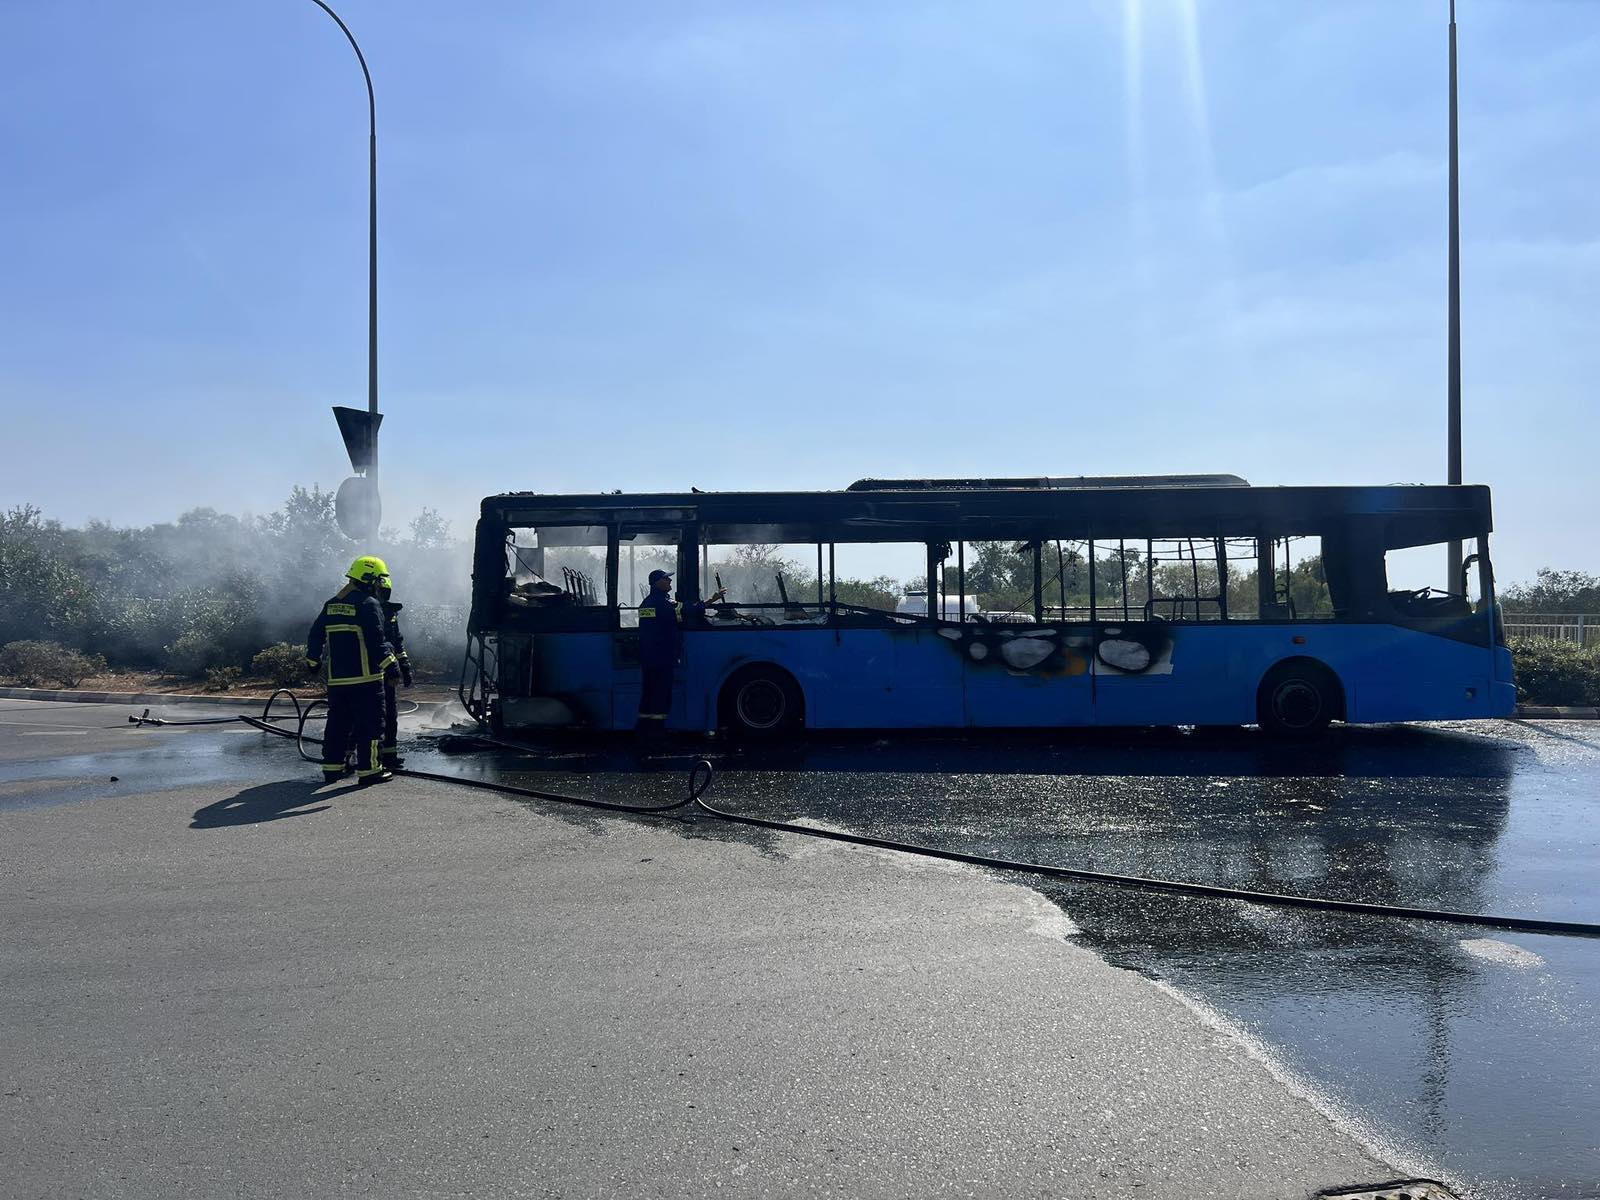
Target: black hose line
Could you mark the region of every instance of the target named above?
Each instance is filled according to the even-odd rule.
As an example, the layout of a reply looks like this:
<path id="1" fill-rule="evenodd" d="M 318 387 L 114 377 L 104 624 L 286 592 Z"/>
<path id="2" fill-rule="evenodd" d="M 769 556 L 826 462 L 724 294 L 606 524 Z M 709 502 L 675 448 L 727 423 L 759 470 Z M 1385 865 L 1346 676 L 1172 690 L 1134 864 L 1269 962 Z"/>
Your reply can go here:
<path id="1" fill-rule="evenodd" d="M 685 808 L 698 802 L 700 795 L 710 783 L 709 772 L 697 791 L 692 771 L 689 793 L 681 800 L 654 806 L 635 806 L 538 790 L 481 779 L 414 770 L 410 768 L 396 768 L 394 774 L 504 793 L 517 796 L 538 799 L 627 814 L 657 816 Z"/>
<path id="2" fill-rule="evenodd" d="M 146 708 L 141 716 L 130 715 L 128 719 L 129 723 L 136 726 L 143 726 L 147 725 L 161 727 L 215 725 L 233 723 L 239 718 L 232 716 L 198 719 L 167 719 L 150 716 L 150 709 Z"/>
<path id="3" fill-rule="evenodd" d="M 1124 875 L 997 858 L 906 843 L 732 813 L 717 809 L 700 800 L 697 807 L 718 819 L 756 827 L 1001 870 L 1135 889 L 1240 901 L 1278 907 L 1292 907 L 1485 927 L 1524 932 L 1600 938 L 1600 924 L 1474 914 L 1256 891 L 1146 877 Z"/>
<path id="4" fill-rule="evenodd" d="M 149 716 L 151 711 L 147 706 L 141 716 L 128 716 L 129 723 L 138 726 L 150 725 L 159 727 L 182 726 L 200 726 L 232 723 L 243 718 L 231 716 L 197 719 L 168 719 Z M 305 720 L 316 718 L 303 717 L 299 698 L 290 689 L 278 689 L 266 700 L 261 716 L 257 719 L 262 721 L 287 720 L 287 717 L 272 717 L 271 709 L 278 696 L 287 696 L 294 706 L 296 718 L 303 725 Z M 408 700 L 409 709 L 397 713 L 401 716 L 411 715 L 420 710 L 418 702 Z M 320 704 L 327 706 L 324 699 L 310 701 L 310 707 Z"/>
<path id="5" fill-rule="evenodd" d="M 733 813 L 713 807 L 702 799 L 715 777 L 710 761 L 700 758 L 690 770 L 687 795 L 676 801 L 654 806 L 634 806 L 462 776 L 395 767 L 397 775 L 534 799 L 632 815 L 660 816 L 693 806 L 713 818 L 736 824 L 998 870 L 1029 874 L 1069 881 L 1256 904 L 1468 926 L 1547 935 L 1600 938 L 1600 924 L 1468 913 L 1248 890 L 1156 878 L 1133 876 L 999 858 Z M 320 745 L 321 740 L 305 737 L 304 728 L 322 699 L 312 701 L 302 709 L 298 698 L 285 689 L 270 697 L 260 717 L 242 715 L 198 721 L 165 721 L 145 716 L 128 720 L 138 725 L 211 724 L 238 721 L 275 736 L 294 739 L 303 760 L 317 762 L 305 752 L 305 744 Z M 295 708 L 296 729 L 290 730 L 270 722 L 289 719 L 270 715 L 277 695 L 288 695 Z M 472 735 L 475 741 L 519 750 L 525 747 L 485 735 Z"/>

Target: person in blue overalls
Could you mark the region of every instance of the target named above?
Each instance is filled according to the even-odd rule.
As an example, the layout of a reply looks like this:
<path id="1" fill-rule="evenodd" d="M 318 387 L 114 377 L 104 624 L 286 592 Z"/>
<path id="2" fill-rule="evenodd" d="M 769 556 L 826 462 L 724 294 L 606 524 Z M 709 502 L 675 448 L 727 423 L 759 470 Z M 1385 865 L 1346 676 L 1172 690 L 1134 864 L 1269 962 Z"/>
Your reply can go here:
<path id="1" fill-rule="evenodd" d="M 641 747 L 656 747 L 665 740 L 665 725 L 671 707 L 674 670 L 682 648 L 681 620 L 685 613 L 695 617 L 704 611 L 705 603 L 696 601 L 685 603 L 671 600 L 672 574 L 659 569 L 651 572 L 648 578 L 650 592 L 639 608 L 639 654 L 642 673 L 642 688 L 636 730 Z M 720 589 L 710 600 L 715 603 L 724 597 L 726 589 Z"/>

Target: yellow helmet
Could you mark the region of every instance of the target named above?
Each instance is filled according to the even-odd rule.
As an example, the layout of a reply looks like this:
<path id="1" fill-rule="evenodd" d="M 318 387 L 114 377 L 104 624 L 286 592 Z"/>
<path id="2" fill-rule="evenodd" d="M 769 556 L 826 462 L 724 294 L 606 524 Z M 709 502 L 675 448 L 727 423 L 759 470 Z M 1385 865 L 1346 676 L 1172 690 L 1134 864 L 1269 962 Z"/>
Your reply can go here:
<path id="1" fill-rule="evenodd" d="M 383 560 L 374 556 L 362 556 L 355 559 L 347 573 L 347 577 L 359 584 L 373 585 L 388 576 L 388 568 Z"/>

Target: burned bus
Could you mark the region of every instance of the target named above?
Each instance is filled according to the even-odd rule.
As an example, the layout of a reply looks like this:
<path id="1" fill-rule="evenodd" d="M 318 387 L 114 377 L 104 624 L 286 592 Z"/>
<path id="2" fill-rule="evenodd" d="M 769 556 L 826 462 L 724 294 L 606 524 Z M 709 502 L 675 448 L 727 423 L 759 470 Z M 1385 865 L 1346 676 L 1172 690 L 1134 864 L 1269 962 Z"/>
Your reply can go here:
<path id="1" fill-rule="evenodd" d="M 861 480 L 840 491 L 493 496 L 483 501 L 477 529 L 464 701 L 495 729 L 631 729 L 639 708 L 638 613 L 650 569 L 672 571 L 680 599 L 728 590 L 724 601 L 687 616 L 669 728 L 774 737 L 802 730 L 1259 724 L 1275 734 L 1309 735 L 1335 720 L 1356 723 L 1497 717 L 1514 711 L 1512 668 L 1493 594 L 1490 493 L 1484 486 L 1263 487 L 1229 475 L 1086 479 Z M 1459 578 L 1443 589 L 1414 585 L 1422 565 L 1435 574 L 1450 542 L 1474 543 Z"/>

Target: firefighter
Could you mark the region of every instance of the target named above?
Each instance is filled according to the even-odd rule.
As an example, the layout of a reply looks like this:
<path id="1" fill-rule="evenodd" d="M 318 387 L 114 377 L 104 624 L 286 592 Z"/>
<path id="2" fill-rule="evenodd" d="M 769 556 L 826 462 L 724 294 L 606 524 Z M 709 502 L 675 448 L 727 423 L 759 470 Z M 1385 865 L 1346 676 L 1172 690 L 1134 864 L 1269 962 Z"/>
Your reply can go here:
<path id="1" fill-rule="evenodd" d="M 700 602 L 674 603 L 671 598 L 672 574 L 658 569 L 648 574 L 649 593 L 639 608 L 639 653 L 642 672 L 642 687 L 636 732 L 641 749 L 653 748 L 665 741 L 665 725 L 671 707 L 674 670 L 682 645 L 680 621 L 686 610 L 692 616 L 702 613 L 706 605 Z M 725 589 L 721 589 L 711 597 L 713 603 L 724 598 Z"/>
<path id="2" fill-rule="evenodd" d="M 382 737 L 380 744 L 380 760 L 385 770 L 392 770 L 403 765 L 404 759 L 399 755 L 397 739 L 397 683 L 409 689 L 413 684 L 411 665 L 398 624 L 398 615 L 404 605 L 392 600 L 392 577 L 385 575 L 374 590 L 382 607 L 385 619 L 384 637 L 394 654 L 397 661 L 385 671 L 383 684 L 384 700 L 384 715 Z"/>
<path id="3" fill-rule="evenodd" d="M 386 670 L 397 661 L 384 636 L 384 610 L 374 591 L 388 572 L 383 560 L 369 555 L 356 558 L 347 573 L 349 583 L 325 604 L 310 629 L 307 642 L 307 666 L 325 674 L 328 696 L 328 712 L 324 735 L 322 770 L 325 782 L 340 778 L 346 771 L 346 752 L 354 742 L 358 785 L 365 786 L 394 778 L 382 765 L 379 749 L 383 723 L 383 682 Z"/>

